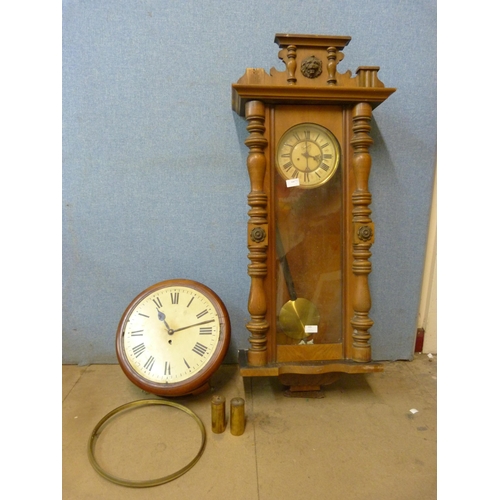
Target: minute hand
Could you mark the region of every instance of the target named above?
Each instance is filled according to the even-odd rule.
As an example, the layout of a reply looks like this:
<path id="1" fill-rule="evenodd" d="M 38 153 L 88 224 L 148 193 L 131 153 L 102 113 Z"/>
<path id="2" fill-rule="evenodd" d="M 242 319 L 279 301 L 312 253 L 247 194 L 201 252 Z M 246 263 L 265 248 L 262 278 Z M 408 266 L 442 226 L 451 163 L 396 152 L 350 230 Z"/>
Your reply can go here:
<path id="1" fill-rule="evenodd" d="M 194 324 L 176 329 L 171 332 L 173 333 L 187 329 L 192 327 L 201 325 L 213 322 L 216 320 L 212 319 L 210 320 L 208 320 Z"/>

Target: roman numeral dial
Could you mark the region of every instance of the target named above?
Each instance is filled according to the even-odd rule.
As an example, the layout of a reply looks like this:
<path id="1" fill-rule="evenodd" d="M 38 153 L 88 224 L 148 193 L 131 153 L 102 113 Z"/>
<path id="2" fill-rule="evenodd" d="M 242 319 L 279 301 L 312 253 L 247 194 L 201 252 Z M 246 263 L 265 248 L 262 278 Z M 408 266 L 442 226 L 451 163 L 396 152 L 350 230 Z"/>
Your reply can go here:
<path id="1" fill-rule="evenodd" d="M 311 123 L 303 123 L 293 127 L 284 133 L 278 143 L 275 162 L 278 172 L 285 181 L 291 181 L 289 185 L 305 188 L 315 188 L 329 181 L 334 175 L 338 168 L 340 161 L 340 145 L 336 138 L 327 128 Z"/>
<path id="2" fill-rule="evenodd" d="M 202 284 L 188 280 L 169 280 L 153 286 L 146 290 L 131 304 L 121 320 L 117 334 L 117 353 L 120 364 L 131 380 L 144 389 L 159 395 L 171 395 L 174 388 L 178 392 L 172 395 L 183 395 L 183 385 L 190 387 L 198 381 L 202 383 L 207 373 L 211 374 L 221 363 L 228 347 L 230 331 L 229 318 L 224 305 L 218 296 Z"/>

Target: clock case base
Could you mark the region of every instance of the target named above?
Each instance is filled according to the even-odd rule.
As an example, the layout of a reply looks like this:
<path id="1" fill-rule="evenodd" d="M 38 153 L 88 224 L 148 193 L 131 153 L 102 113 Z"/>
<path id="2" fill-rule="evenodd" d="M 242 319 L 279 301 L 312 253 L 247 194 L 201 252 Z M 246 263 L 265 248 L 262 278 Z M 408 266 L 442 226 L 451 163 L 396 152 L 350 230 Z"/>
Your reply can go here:
<path id="1" fill-rule="evenodd" d="M 238 351 L 238 360 L 240 375 L 244 377 L 278 377 L 281 384 L 288 387 L 284 395 L 291 397 L 324 397 L 320 387 L 332 384 L 337 381 L 342 373 L 355 374 L 363 374 L 383 371 L 383 364 L 375 362 L 362 363 L 346 360 L 300 362 L 270 363 L 263 366 L 255 366 L 248 363 L 248 350 L 243 349 Z"/>

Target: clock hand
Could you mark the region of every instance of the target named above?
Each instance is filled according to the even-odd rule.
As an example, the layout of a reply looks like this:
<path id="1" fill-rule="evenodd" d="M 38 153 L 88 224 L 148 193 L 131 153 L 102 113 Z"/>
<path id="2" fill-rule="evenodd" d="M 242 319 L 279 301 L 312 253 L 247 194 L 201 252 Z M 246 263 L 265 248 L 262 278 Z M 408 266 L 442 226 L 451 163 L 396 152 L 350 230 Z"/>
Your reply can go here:
<path id="1" fill-rule="evenodd" d="M 303 155 L 306 159 L 306 171 L 310 171 L 309 164 L 308 165 L 309 158 L 314 158 L 313 155 L 310 154 L 308 150 L 309 146 L 308 142 L 306 140 L 306 149 L 305 153 L 302 153 L 302 157 Z"/>
<path id="2" fill-rule="evenodd" d="M 169 335 L 171 335 L 176 332 L 184 330 L 192 327 L 201 325 L 213 322 L 216 320 L 212 319 L 211 320 L 207 320 L 202 322 L 197 323 L 187 326 L 175 329 L 176 330 L 169 330 Z"/>
<path id="3" fill-rule="evenodd" d="M 321 154 L 315 155 L 310 154 L 308 150 L 308 145 L 306 142 L 306 152 L 304 153 L 300 153 L 306 158 L 307 162 L 307 166 L 308 164 L 308 159 L 311 158 L 312 158 L 319 164 L 322 158 L 322 156 Z"/>
<path id="4" fill-rule="evenodd" d="M 173 330 L 171 329 L 166 321 L 166 317 L 164 313 L 157 308 L 158 315 L 158 319 L 164 323 L 170 335 L 171 334 L 173 333 Z"/>

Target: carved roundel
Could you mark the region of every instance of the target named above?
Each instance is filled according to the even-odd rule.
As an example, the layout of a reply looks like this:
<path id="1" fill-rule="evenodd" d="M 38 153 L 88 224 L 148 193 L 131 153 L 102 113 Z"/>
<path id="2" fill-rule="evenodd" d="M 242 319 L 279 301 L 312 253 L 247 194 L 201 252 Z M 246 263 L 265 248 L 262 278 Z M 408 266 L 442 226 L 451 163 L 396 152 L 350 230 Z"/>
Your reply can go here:
<path id="1" fill-rule="evenodd" d="M 361 226 L 358 230 L 358 235 L 359 239 L 363 241 L 367 241 L 371 239 L 373 233 L 372 229 L 368 226 L 364 225 L 366 226 Z"/>
<path id="2" fill-rule="evenodd" d="M 251 238 L 255 243 L 259 243 L 265 240 L 266 234 L 265 230 L 263 228 L 259 227 L 254 227 L 256 228 L 253 228 L 250 234 Z"/>

